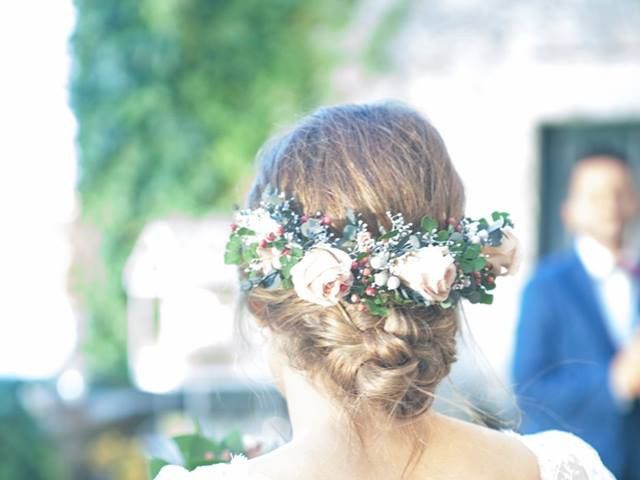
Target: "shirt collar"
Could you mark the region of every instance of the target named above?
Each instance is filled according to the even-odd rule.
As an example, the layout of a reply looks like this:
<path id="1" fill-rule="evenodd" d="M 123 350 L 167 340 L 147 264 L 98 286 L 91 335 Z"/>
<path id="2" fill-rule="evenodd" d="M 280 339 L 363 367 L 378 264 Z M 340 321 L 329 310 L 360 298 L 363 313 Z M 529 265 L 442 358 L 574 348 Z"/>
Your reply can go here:
<path id="1" fill-rule="evenodd" d="M 593 277 L 599 279 L 603 279 L 609 276 L 617 267 L 614 255 L 603 245 L 590 237 L 584 236 L 578 236 L 575 241 L 575 248 L 580 259 L 588 273 Z"/>

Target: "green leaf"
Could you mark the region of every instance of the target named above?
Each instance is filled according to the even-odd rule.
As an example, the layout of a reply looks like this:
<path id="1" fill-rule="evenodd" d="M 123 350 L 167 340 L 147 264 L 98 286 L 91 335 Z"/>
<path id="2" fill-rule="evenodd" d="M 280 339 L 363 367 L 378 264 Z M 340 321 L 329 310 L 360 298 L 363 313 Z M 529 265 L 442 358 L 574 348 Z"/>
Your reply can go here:
<path id="1" fill-rule="evenodd" d="M 446 230 L 440 230 L 436 235 L 436 239 L 443 242 L 448 240 L 450 236 L 450 232 L 449 232 Z"/>
<path id="2" fill-rule="evenodd" d="M 249 263 L 253 260 L 259 258 L 257 252 L 258 245 L 256 244 L 252 244 L 254 245 L 245 246 L 242 250 L 242 261 L 245 263 Z"/>
<path id="3" fill-rule="evenodd" d="M 473 266 L 473 271 L 479 271 L 483 269 L 486 265 L 487 261 L 484 257 L 479 257 L 473 260 L 472 268 Z"/>
<path id="4" fill-rule="evenodd" d="M 395 230 L 391 230 L 387 232 L 380 236 L 378 240 L 383 241 L 381 240 L 386 240 L 392 238 L 398 234 L 399 232 Z"/>
<path id="5" fill-rule="evenodd" d="M 255 231 L 245 227 L 241 227 L 236 230 L 235 234 L 239 236 L 251 236 L 255 235 Z"/>
<path id="6" fill-rule="evenodd" d="M 376 304 L 375 301 L 369 300 L 365 300 L 364 302 L 368 308 L 369 312 L 373 315 L 384 316 L 388 316 L 389 314 L 389 309 L 383 306 Z"/>
<path id="7" fill-rule="evenodd" d="M 420 226 L 422 231 L 426 233 L 430 233 L 434 230 L 438 228 L 438 222 L 432 218 L 424 216 L 421 220 Z"/>
<path id="8" fill-rule="evenodd" d="M 193 434 L 189 435 L 182 435 L 173 438 L 185 461 L 185 467 L 189 470 L 203 464 L 212 463 L 207 457 L 211 454 L 220 450 L 219 445 L 214 441 L 197 434 Z"/>
<path id="9" fill-rule="evenodd" d="M 290 278 L 290 271 L 293 266 L 299 262 L 300 258 L 291 255 L 289 256 L 283 256 L 280 258 L 281 268 L 281 274 L 284 279 Z"/>
<path id="10" fill-rule="evenodd" d="M 468 260 L 471 260 L 477 258 L 481 251 L 481 246 L 478 244 L 471 244 L 466 247 L 466 248 L 464 252 L 464 258 Z"/>
<path id="11" fill-rule="evenodd" d="M 478 303 L 487 304 L 492 304 L 493 302 L 493 295 L 485 292 L 481 292 L 480 302 Z"/>
<path id="12" fill-rule="evenodd" d="M 239 236 L 235 235 L 232 235 L 227 243 L 225 250 L 224 259 L 225 264 L 232 265 L 237 265 L 241 263 L 242 259 L 242 242 Z"/>
<path id="13" fill-rule="evenodd" d="M 244 452 L 244 447 L 242 439 L 242 435 L 240 431 L 236 429 L 237 430 L 233 430 L 226 435 L 221 442 L 223 448 L 228 448 L 232 452 L 237 454 Z"/>
<path id="14" fill-rule="evenodd" d="M 149 480 L 154 479 L 158 474 L 161 469 L 170 463 L 160 458 L 151 458 L 148 463 L 148 475 Z"/>

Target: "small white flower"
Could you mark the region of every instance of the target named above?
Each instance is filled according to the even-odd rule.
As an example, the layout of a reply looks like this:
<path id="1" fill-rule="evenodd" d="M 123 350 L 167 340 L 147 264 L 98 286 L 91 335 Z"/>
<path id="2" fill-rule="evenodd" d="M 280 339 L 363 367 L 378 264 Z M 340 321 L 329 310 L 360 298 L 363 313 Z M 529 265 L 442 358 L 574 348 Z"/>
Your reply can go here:
<path id="1" fill-rule="evenodd" d="M 374 275 L 374 281 L 376 285 L 381 286 L 386 286 L 384 285 L 388 283 L 389 275 L 388 271 L 384 270 L 379 272 Z"/>
<path id="2" fill-rule="evenodd" d="M 389 257 L 389 253 L 387 252 L 383 252 L 378 254 L 371 258 L 370 263 L 370 264 L 372 268 L 377 270 L 381 270 L 385 268 L 388 262 Z"/>
<path id="3" fill-rule="evenodd" d="M 478 232 L 477 237 L 478 237 L 480 241 L 486 241 L 488 237 L 488 233 L 487 230 L 480 230 L 482 231 Z"/>
<path id="4" fill-rule="evenodd" d="M 396 276 L 391 275 L 388 279 L 386 283 L 386 285 L 389 290 L 393 290 L 397 289 L 400 285 L 400 279 Z"/>
<path id="5" fill-rule="evenodd" d="M 248 214 L 243 214 L 239 215 L 236 222 L 238 226 L 247 228 L 255 232 L 255 236 L 247 237 L 247 243 L 254 243 L 266 237 L 268 234 L 276 232 L 278 229 L 279 225 L 270 215 L 268 211 L 263 208 L 259 208 L 252 211 Z"/>
<path id="6" fill-rule="evenodd" d="M 469 223 L 467 227 L 467 231 L 469 234 L 473 234 L 477 232 L 479 227 L 479 222 L 471 222 L 473 223 Z"/>

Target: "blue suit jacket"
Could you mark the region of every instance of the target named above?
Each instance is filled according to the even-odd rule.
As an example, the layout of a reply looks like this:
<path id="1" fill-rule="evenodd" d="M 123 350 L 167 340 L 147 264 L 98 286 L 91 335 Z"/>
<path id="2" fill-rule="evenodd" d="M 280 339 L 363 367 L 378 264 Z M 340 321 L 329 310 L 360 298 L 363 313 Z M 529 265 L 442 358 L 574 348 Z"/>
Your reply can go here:
<path id="1" fill-rule="evenodd" d="M 575 251 L 547 258 L 542 263 L 524 290 L 516 339 L 513 373 L 519 405 L 523 415 L 522 430 L 527 433 L 550 429 L 561 429 L 573 432 L 595 447 L 605 464 L 618 479 L 640 480 L 640 409 L 637 401 L 625 410 L 617 403 L 610 390 L 608 369 L 616 348 L 608 332 L 601 308 L 592 282 Z"/>

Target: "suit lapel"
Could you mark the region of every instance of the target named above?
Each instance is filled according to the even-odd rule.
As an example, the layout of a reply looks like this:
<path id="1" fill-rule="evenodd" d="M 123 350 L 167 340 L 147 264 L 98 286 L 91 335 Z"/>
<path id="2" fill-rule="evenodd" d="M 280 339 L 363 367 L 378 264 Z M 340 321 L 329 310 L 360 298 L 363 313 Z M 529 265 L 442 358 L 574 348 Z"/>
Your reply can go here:
<path id="1" fill-rule="evenodd" d="M 601 342 L 605 345 L 612 355 L 616 352 L 615 344 L 608 330 L 602 307 L 596 291 L 593 281 L 586 271 L 577 254 L 573 252 L 567 272 L 567 281 L 565 286 L 570 292 L 572 298 L 579 299 L 579 306 L 583 313 L 583 317 L 595 334 L 593 338 L 597 342 Z"/>

